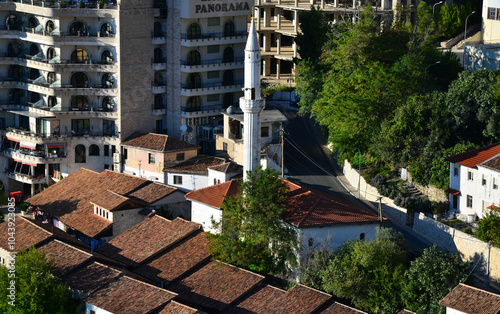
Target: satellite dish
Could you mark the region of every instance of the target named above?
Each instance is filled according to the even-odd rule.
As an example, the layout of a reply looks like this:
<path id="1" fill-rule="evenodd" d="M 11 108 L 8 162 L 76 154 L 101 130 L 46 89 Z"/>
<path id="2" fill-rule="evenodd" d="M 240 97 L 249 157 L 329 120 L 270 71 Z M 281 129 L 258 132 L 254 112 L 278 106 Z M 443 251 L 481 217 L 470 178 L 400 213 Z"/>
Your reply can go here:
<path id="1" fill-rule="evenodd" d="M 184 133 L 185 132 L 187 131 L 187 126 L 186 125 L 182 125 L 181 124 L 180 131 Z"/>

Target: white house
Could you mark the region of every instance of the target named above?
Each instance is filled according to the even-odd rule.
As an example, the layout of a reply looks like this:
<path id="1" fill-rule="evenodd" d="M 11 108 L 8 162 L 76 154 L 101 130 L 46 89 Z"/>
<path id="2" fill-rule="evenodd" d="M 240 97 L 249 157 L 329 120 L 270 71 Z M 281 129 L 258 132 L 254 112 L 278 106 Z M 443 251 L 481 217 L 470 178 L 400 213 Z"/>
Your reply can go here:
<path id="1" fill-rule="evenodd" d="M 500 142 L 455 155 L 443 159 L 450 162 L 450 185 L 448 189 L 450 204 L 449 211 L 457 213 L 470 221 L 474 221 L 476 217 L 481 218 L 490 210 L 490 205 L 499 206 L 500 196 L 499 186 L 500 182 Z"/>
<path id="2" fill-rule="evenodd" d="M 323 248 L 334 250 L 350 239 L 362 239 L 371 240 L 376 238 L 376 228 L 381 224 L 378 216 L 366 209 L 360 207 L 338 198 L 291 182 L 283 179 L 289 188 L 289 196 L 286 202 L 287 209 L 283 218 L 296 229 L 303 250 L 312 250 Z M 193 221 L 201 224 L 204 231 L 211 232 L 215 231 L 212 226 L 212 218 L 216 221 L 220 221 L 222 216 L 221 206 L 225 196 L 235 196 L 240 194 L 239 181 L 233 180 L 228 182 L 193 191 L 186 194 L 186 199 L 192 202 L 191 211 L 191 217 Z"/>
<path id="3" fill-rule="evenodd" d="M 439 304 L 446 307 L 446 314 L 474 314 L 478 313 L 491 314 L 495 314 L 499 313 L 500 305 L 500 295 L 461 283 L 460 283 L 442 299 Z"/>

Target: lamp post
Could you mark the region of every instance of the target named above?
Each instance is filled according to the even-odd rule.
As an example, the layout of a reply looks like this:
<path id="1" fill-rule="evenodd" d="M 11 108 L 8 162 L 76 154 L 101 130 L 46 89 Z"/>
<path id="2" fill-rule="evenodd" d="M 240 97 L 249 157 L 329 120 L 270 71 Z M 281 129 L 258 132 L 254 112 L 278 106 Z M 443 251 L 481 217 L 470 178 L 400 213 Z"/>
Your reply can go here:
<path id="1" fill-rule="evenodd" d="M 465 50 L 467 34 L 467 22 L 469 17 L 475 13 L 475 11 L 474 11 L 466 17 L 465 24 L 464 40 L 464 44 L 463 61 L 463 66 L 465 69 Z"/>
<path id="2" fill-rule="evenodd" d="M 426 72 L 429 67 L 442 63 L 439 61 L 436 62 L 427 66 L 424 71 L 424 85 L 423 83 L 424 87 L 423 85 L 424 89 L 424 93 L 426 89 Z"/>
<path id="3" fill-rule="evenodd" d="M 442 4 L 444 2 L 442 1 L 439 2 L 433 5 L 433 17 L 434 15 L 435 7 L 438 5 Z"/>
<path id="4" fill-rule="evenodd" d="M 360 148 L 354 147 L 355 148 L 358 150 L 358 198 L 360 198 L 360 186 L 361 170 L 361 153 L 359 149 Z"/>

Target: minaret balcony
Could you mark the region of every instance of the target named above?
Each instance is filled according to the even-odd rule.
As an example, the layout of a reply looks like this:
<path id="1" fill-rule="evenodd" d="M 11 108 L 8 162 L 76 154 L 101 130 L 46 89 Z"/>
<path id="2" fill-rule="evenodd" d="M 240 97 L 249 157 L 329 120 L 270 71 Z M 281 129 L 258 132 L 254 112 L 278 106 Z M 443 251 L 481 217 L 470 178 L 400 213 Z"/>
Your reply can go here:
<path id="1" fill-rule="evenodd" d="M 181 95 L 189 97 L 192 96 L 200 96 L 210 94 L 224 93 L 235 92 L 241 92 L 244 85 L 244 80 L 237 80 L 230 82 L 226 82 L 222 81 L 209 83 L 197 84 L 191 85 L 193 84 L 181 84 Z"/>
<path id="2" fill-rule="evenodd" d="M 181 71 L 187 73 L 201 72 L 206 71 L 225 70 L 229 70 L 240 69 L 244 67 L 244 58 L 235 58 L 231 60 L 219 59 L 213 59 L 203 60 L 197 63 L 194 63 L 183 60 L 181 60 Z"/>
<path id="3" fill-rule="evenodd" d="M 187 47 L 194 47 L 208 45 L 228 45 L 240 43 L 245 43 L 247 40 L 247 31 L 241 31 L 239 32 L 234 32 L 230 34 L 222 33 L 223 32 L 215 33 L 187 34 L 181 34 L 181 45 Z"/>

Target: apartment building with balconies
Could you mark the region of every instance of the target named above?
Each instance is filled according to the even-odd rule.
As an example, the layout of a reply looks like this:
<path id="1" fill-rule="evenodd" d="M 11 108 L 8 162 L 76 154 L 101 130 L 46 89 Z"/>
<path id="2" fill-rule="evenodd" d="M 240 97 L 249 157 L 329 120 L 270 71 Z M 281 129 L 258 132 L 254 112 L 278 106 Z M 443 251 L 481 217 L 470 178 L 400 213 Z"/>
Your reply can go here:
<path id="1" fill-rule="evenodd" d="M 27 195 L 32 194 L 43 184 L 50 184 L 82 167 L 98 171 L 113 169 L 119 162 L 119 143 L 135 131 L 168 133 L 167 108 L 168 101 L 165 84 L 166 72 L 166 62 L 165 37 L 158 38 L 155 32 L 158 24 L 165 25 L 176 17 L 167 18 L 167 0 L 121 0 L 106 3 L 91 1 L 87 3 L 67 1 L 12 0 L 0 2 L 0 123 L 2 151 L 0 180 L 12 190 L 22 190 Z M 170 114 L 178 116 L 179 109 L 171 108 Z"/>

